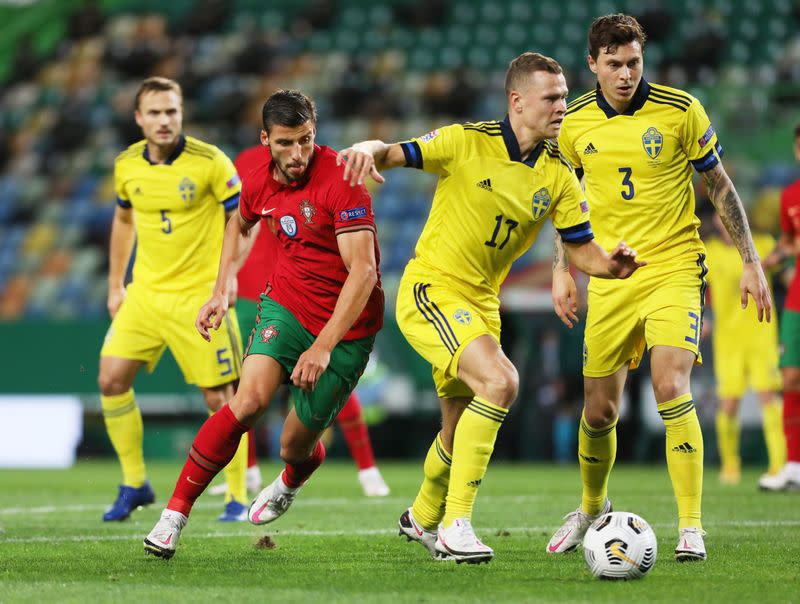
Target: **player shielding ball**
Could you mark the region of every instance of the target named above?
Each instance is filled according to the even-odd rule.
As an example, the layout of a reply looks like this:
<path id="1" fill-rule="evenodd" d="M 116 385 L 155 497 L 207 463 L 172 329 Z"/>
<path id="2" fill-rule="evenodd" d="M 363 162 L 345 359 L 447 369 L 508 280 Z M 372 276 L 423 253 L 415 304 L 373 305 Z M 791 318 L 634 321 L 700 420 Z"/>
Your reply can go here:
<path id="1" fill-rule="evenodd" d="M 721 162 L 722 147 L 701 103 L 686 92 L 647 82 L 642 76 L 644 32 L 634 17 L 618 14 L 597 18 L 588 30 L 589 69 L 597 75 L 598 86 L 570 103 L 559 138 L 559 148 L 583 178 L 587 198 L 593 213 L 599 244 L 609 250 L 620 235 L 648 260 L 648 266 L 625 282 L 590 279 L 583 365 L 585 404 L 579 430 L 578 452 L 583 489 L 581 505 L 567 517 L 545 548 L 550 554 L 576 550 L 593 519 L 612 508 L 607 496 L 607 484 L 616 454 L 616 426 L 622 392 L 629 369 L 637 368 L 646 345 L 649 350 L 654 393 L 666 431 L 666 459 L 678 509 L 679 538 L 674 554 L 679 561 L 706 559 L 701 518 L 703 439 L 690 388 L 691 367 L 702 360 L 698 348 L 706 270 L 704 245 L 698 236 L 691 168 L 701 173 L 710 197 L 743 261 L 739 295 L 743 308 L 751 294 L 757 308 L 758 320 L 770 319 L 771 305 L 768 287 L 751 235 L 741 201 Z M 553 294 L 558 306 L 575 305 L 575 285 L 562 259 L 554 272 Z M 556 256 L 564 256 L 556 237 Z"/>
<path id="2" fill-rule="evenodd" d="M 165 558 L 172 558 L 194 502 L 234 454 L 240 438 L 267 408 L 278 386 L 290 380 L 295 407 L 288 413 L 281 436 L 281 456 L 287 466 L 256 498 L 249 508 L 249 520 L 255 524 L 269 523 L 286 512 L 303 484 L 324 460 L 326 450 L 318 438 L 335 419 L 364 370 L 378 330 L 382 327 L 384 302 L 378 269 L 379 255 L 370 197 L 364 186 L 350 187 L 344 181 L 333 150 L 315 145 L 316 111 L 312 101 L 300 92 L 281 90 L 269 97 L 263 106 L 262 144 L 270 146 L 272 160 L 267 169 L 245 179 L 239 210 L 226 227 L 218 274 L 212 297 L 197 314 L 196 327 L 201 336 L 208 341 L 224 322 L 228 309 L 228 285 L 235 274 L 233 265 L 254 225 L 266 217 L 266 227 L 277 237 L 279 254 L 259 306 L 258 323 L 247 344 L 239 388 L 232 400 L 200 428 L 170 500 L 154 528 L 143 541 L 146 552 Z"/>
<path id="3" fill-rule="evenodd" d="M 572 169 L 551 140 L 557 136 L 566 110 L 567 87 L 561 67 L 555 60 L 536 53 L 525 53 L 511 62 L 506 78 L 508 114 L 503 120 L 445 126 L 407 142 L 388 144 L 381 141 L 363 141 L 339 153 L 351 184 L 359 186 L 368 175 L 383 183 L 380 171 L 405 165 L 439 175 L 430 214 L 399 286 L 396 311 L 399 327 L 414 349 L 431 364 L 443 419 L 442 429 L 433 442 L 424 463 L 424 479 L 416 500 L 400 517 L 400 533 L 423 544 L 433 556 L 475 563 L 491 560 L 495 552 L 477 538 L 471 524 L 473 504 L 491 456 L 496 436 L 519 390 L 517 372 L 500 347 L 499 288 L 515 259 L 528 249 L 549 217 L 565 241 L 571 258 L 580 269 L 601 278 L 627 278 L 641 265 L 630 248 L 621 242 L 609 255 L 593 241 L 588 207 Z"/>

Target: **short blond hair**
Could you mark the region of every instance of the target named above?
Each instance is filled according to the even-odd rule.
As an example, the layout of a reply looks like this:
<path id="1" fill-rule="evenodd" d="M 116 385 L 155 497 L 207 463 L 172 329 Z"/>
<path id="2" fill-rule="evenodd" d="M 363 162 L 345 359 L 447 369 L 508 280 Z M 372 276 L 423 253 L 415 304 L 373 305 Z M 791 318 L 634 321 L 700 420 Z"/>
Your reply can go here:
<path id="1" fill-rule="evenodd" d="M 173 91 L 183 100 L 182 90 L 179 84 L 175 81 L 168 78 L 155 76 L 143 80 L 138 89 L 135 98 L 135 109 L 139 109 L 141 97 L 145 94 L 150 92 Z"/>
<path id="2" fill-rule="evenodd" d="M 505 84 L 506 97 L 510 94 L 512 90 L 518 89 L 531 74 L 538 71 L 544 71 L 549 73 L 558 74 L 563 73 L 562 67 L 555 59 L 535 52 L 525 52 L 510 62 L 506 75 Z"/>

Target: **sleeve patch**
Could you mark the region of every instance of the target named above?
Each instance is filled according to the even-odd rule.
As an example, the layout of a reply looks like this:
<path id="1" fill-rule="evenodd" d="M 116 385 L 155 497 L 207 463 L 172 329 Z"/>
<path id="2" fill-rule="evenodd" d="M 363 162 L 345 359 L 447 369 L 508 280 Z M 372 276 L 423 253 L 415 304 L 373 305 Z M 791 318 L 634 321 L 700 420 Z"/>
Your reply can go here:
<path id="1" fill-rule="evenodd" d="M 368 215 L 366 207 L 359 207 L 357 208 L 349 209 L 340 211 L 339 216 L 339 220 L 343 222 L 364 218 Z"/>
<path id="2" fill-rule="evenodd" d="M 227 188 L 232 188 L 239 184 L 241 182 L 240 178 L 238 174 L 234 174 L 226 183 Z"/>
<path id="3" fill-rule="evenodd" d="M 439 135 L 439 133 L 438 129 L 435 129 L 431 131 L 420 137 L 419 141 L 420 140 L 425 143 L 428 143 Z"/>
<path id="4" fill-rule="evenodd" d="M 704 148 L 706 144 L 708 144 L 712 138 L 714 136 L 715 132 L 713 128 L 713 125 L 709 125 L 708 129 L 698 141 L 700 148 Z"/>
<path id="5" fill-rule="evenodd" d="M 588 201 L 584 200 L 580 202 L 580 208 L 582 213 L 588 213 L 589 209 Z"/>

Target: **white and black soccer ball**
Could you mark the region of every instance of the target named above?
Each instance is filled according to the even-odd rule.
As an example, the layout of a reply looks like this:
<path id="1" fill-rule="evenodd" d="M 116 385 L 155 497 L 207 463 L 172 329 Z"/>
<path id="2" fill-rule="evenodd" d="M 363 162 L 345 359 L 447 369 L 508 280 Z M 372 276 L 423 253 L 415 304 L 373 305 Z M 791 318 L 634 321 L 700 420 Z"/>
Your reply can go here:
<path id="1" fill-rule="evenodd" d="M 587 531 L 583 541 L 584 556 L 588 567 L 594 576 L 605 579 L 642 579 L 651 569 L 655 563 L 657 555 L 657 543 L 655 534 L 647 522 L 638 515 L 627 512 L 611 512 L 601 516 L 593 522 Z"/>

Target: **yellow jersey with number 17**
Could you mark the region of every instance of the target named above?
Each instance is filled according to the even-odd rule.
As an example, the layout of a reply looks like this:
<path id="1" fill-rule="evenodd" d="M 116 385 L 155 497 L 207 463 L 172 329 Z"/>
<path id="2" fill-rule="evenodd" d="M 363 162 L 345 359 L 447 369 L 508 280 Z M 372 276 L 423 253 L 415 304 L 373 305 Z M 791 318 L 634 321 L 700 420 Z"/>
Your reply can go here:
<path id="1" fill-rule="evenodd" d="M 478 305 L 488 310 L 499 308 L 498 291 L 514 260 L 528 249 L 549 217 L 566 243 L 581 243 L 593 239 L 588 207 L 572 168 L 559 151 L 555 141 L 543 141 L 525 158 L 521 157 L 519 144 L 507 117 L 503 120 L 449 125 L 401 144 L 408 166 L 436 173 L 439 177 L 429 216 L 415 249 L 415 256 L 409 263 L 409 269 L 423 272 L 434 279 L 452 284 Z"/>
<path id="2" fill-rule="evenodd" d="M 181 136 L 174 152 L 163 165 L 150 162 L 145 140 L 135 143 L 116 158 L 114 171 L 117 202 L 122 208 L 132 208 L 137 240 L 136 257 L 133 272 L 133 282 L 138 286 L 162 292 L 182 292 L 190 289 L 211 288 L 216 280 L 225 224 L 225 212 L 234 210 L 238 205 L 241 184 L 235 168 L 229 158 L 218 148 L 194 138 Z"/>
<path id="3" fill-rule="evenodd" d="M 599 244 L 609 251 L 623 238 L 641 257 L 652 265 L 691 255 L 692 262 L 704 249 L 697 230 L 699 222 L 695 215 L 695 201 L 692 183 L 692 167 L 701 172 L 716 167 L 723 153 L 716 134 L 700 102 L 689 94 L 676 89 L 648 83 L 643 78 L 627 110 L 620 115 L 609 105 L 598 87 L 569 103 L 559 139 L 559 148 L 584 179 L 586 196 L 592 211 L 594 230 Z"/>

